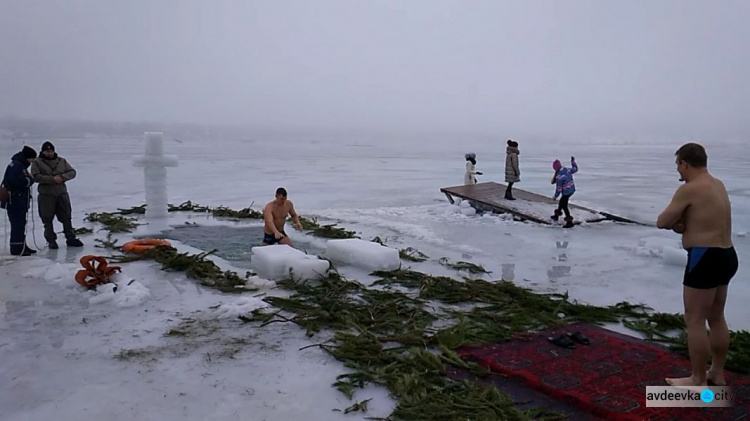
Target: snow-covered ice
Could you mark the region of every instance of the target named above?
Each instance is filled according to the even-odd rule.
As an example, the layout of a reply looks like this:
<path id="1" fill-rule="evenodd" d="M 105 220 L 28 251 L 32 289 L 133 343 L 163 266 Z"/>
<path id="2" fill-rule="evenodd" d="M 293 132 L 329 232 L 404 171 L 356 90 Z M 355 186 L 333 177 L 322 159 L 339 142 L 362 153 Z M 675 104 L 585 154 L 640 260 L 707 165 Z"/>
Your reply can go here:
<path id="1" fill-rule="evenodd" d="M 239 316 L 248 316 L 255 310 L 268 308 L 269 304 L 257 297 L 242 297 L 231 303 L 226 303 L 219 306 L 216 312 L 219 317 L 228 318 L 235 318 Z"/>
<path id="2" fill-rule="evenodd" d="M 134 280 L 127 281 L 129 282 L 112 283 L 99 286 L 96 291 L 97 293 L 89 298 L 89 304 L 98 304 L 112 301 L 114 305 L 122 307 L 135 306 L 140 304 L 150 297 L 150 291 L 146 286 L 139 282 Z"/>
<path id="3" fill-rule="evenodd" d="M 468 216 L 472 216 L 477 214 L 475 213 L 477 213 L 475 209 L 470 207 L 461 207 L 460 212 L 463 215 Z"/>

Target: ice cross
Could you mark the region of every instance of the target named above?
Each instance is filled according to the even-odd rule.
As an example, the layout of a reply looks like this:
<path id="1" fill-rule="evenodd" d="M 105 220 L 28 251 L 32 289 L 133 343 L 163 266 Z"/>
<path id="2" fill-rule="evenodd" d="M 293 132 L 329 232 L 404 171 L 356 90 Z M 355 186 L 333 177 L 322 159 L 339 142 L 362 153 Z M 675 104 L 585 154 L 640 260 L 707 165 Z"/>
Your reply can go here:
<path id="1" fill-rule="evenodd" d="M 178 157 L 171 155 L 164 155 L 163 132 L 145 132 L 144 136 L 145 144 L 145 154 L 141 156 L 133 156 L 133 167 L 144 167 L 144 180 L 146 200 L 146 211 L 145 216 L 147 220 L 155 220 L 166 219 L 168 215 L 167 188 L 166 180 L 167 176 L 166 167 L 178 167 Z"/>

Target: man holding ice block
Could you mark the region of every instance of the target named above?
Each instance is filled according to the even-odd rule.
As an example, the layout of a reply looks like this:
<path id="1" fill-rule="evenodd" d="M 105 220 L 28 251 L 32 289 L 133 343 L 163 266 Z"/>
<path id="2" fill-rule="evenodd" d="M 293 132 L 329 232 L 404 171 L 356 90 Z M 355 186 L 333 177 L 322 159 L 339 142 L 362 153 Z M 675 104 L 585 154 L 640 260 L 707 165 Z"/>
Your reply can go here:
<path id="1" fill-rule="evenodd" d="M 285 221 L 288 215 L 291 215 L 297 229 L 302 231 L 302 225 L 291 201 L 287 199 L 287 192 L 282 186 L 276 190 L 275 199 L 267 204 L 264 209 L 264 220 L 265 220 L 263 245 L 284 244 L 292 246 L 292 242 L 284 231 Z"/>

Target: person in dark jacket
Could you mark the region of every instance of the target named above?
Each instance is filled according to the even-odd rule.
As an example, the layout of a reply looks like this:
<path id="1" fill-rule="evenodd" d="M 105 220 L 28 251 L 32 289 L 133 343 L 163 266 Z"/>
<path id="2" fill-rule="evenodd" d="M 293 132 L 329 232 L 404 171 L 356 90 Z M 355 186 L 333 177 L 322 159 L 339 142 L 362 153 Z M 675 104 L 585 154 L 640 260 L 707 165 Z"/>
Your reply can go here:
<path id="1" fill-rule="evenodd" d="M 520 171 L 518 158 L 520 153 L 518 147 L 518 143 L 512 140 L 507 140 L 505 174 L 505 180 L 508 184 L 505 194 L 505 199 L 510 200 L 516 200 L 512 194 L 512 188 L 514 183 L 520 182 Z"/>
<path id="2" fill-rule="evenodd" d="M 4 174 L 2 184 L 9 192 L 9 200 L 1 204 L 6 208 L 11 227 L 10 238 L 10 254 L 18 256 L 28 256 L 37 252 L 27 246 L 25 236 L 27 215 L 30 205 L 31 193 L 30 189 L 34 181 L 27 169 L 37 156 L 36 150 L 25 145 L 22 150 L 14 155 Z"/>
<path id="3" fill-rule="evenodd" d="M 76 170 L 63 158 L 56 153 L 54 145 L 47 140 L 42 146 L 42 151 L 39 157 L 33 163 L 31 167 L 31 175 L 38 184 L 38 198 L 39 214 L 44 224 L 44 235 L 51 249 L 57 249 L 58 245 L 56 241 L 57 237 L 53 225 L 53 220 L 56 216 L 58 221 L 62 223 L 67 247 L 82 247 L 83 243 L 77 238 L 71 222 L 72 214 L 71 204 L 67 189 L 66 183 L 76 177 Z"/>

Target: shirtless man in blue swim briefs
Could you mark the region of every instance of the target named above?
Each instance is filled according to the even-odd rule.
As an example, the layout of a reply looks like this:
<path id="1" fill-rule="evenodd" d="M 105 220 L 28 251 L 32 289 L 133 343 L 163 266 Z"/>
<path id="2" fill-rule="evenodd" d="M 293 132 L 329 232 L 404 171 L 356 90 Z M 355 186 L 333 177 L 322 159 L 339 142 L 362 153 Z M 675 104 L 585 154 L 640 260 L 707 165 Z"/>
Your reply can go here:
<path id="1" fill-rule="evenodd" d="M 302 225 L 291 201 L 287 199 L 287 191 L 283 188 L 278 188 L 274 200 L 266 204 L 264 208 L 264 219 L 265 221 L 263 245 L 281 244 L 292 245 L 292 241 L 284 231 L 284 227 L 287 216 L 291 215 L 297 229 L 302 231 Z"/>
<path id="2" fill-rule="evenodd" d="M 687 143 L 675 152 L 677 169 L 685 183 L 677 189 L 671 202 L 658 218 L 657 227 L 663 229 L 671 229 L 681 234 L 683 247 L 689 252 L 683 283 L 684 318 L 687 329 L 687 338 L 692 370 L 691 377 L 665 379 L 668 384 L 674 386 L 725 385 L 724 370 L 729 344 L 729 333 L 724 314 L 728 285 L 738 270 L 738 259 L 731 239 L 732 231 L 731 204 L 724 184 L 710 174 L 707 168 L 707 156 L 704 147 L 695 143 Z M 710 352 L 712 364 L 709 370 L 705 369 Z M 710 329 L 710 337 L 706 331 L 706 321 Z"/>

